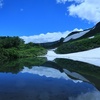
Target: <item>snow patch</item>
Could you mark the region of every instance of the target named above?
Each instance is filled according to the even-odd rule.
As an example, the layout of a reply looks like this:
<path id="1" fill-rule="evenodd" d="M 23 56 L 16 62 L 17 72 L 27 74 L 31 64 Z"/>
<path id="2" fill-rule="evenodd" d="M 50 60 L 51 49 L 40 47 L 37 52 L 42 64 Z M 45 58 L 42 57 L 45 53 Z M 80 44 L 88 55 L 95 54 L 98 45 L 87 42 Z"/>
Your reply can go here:
<path id="1" fill-rule="evenodd" d="M 67 37 L 68 38 L 65 38 L 64 42 L 66 42 L 72 39 L 76 39 L 81 37 L 90 31 L 91 30 L 85 30 L 87 31 L 83 31 L 72 35 Z"/>
<path id="2" fill-rule="evenodd" d="M 89 82 L 89 80 L 88 80 L 84 77 L 78 73 L 74 72 L 70 72 L 69 70 L 65 69 L 63 69 L 66 74 L 78 79 L 84 81 Z"/>
<path id="3" fill-rule="evenodd" d="M 44 57 L 47 57 L 48 60 L 54 60 L 56 58 L 62 58 L 75 60 L 84 62 L 92 64 L 100 67 L 100 47 L 98 48 L 97 48 L 85 51 L 75 53 L 65 54 L 56 54 L 54 51 L 50 50 L 48 52 Z"/>
<path id="4" fill-rule="evenodd" d="M 91 37 L 88 38 L 90 39 L 95 38 L 93 37 L 95 36 L 91 36 Z"/>

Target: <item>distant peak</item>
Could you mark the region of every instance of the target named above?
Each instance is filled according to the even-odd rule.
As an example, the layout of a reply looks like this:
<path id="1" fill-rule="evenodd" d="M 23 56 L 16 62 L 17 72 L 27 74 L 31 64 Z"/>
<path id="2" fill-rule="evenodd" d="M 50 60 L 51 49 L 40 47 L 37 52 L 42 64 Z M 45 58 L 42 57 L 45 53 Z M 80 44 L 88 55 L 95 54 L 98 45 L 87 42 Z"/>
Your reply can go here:
<path id="1" fill-rule="evenodd" d="M 99 26 L 100 28 L 100 23 L 99 21 L 96 25 L 97 28 Z"/>

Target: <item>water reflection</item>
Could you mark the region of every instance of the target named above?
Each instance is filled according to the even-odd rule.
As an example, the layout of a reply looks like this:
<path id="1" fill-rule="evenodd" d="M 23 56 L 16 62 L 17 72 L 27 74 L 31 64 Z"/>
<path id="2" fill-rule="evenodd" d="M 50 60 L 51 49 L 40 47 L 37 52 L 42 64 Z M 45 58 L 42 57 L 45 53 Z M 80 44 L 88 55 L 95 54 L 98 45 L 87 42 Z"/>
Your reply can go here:
<path id="1" fill-rule="evenodd" d="M 35 75 L 44 76 L 48 78 L 55 78 L 60 79 L 71 80 L 76 83 L 79 82 L 83 82 L 79 80 L 74 80 L 69 77 L 64 73 L 66 72 L 61 72 L 58 70 L 54 68 L 46 67 L 41 66 L 37 67 L 39 66 L 35 66 L 31 69 L 30 69 L 26 67 L 24 67 L 24 69 L 20 72 L 23 73 L 30 73 Z"/>
<path id="2" fill-rule="evenodd" d="M 38 67 L 39 66 L 35 66 L 30 69 L 26 67 L 24 67 L 24 69 L 20 72 L 23 73 L 27 73 L 36 74 L 40 76 L 44 76 L 48 77 L 57 78 L 59 79 L 60 78 L 68 79 L 67 75 L 63 72 L 62 74 L 59 70 L 53 68 L 40 66 Z"/>
<path id="3" fill-rule="evenodd" d="M 96 66 L 85 63 L 62 59 L 56 59 L 55 62 L 47 61 L 46 58 L 43 59 L 37 58 L 34 59 L 32 58 L 28 59 L 22 59 L 3 64 L 0 67 L 0 100 L 99 100 L 100 96 L 100 91 L 99 93 L 100 87 L 100 68 Z"/>
<path id="4" fill-rule="evenodd" d="M 70 72 L 69 70 L 65 69 L 64 68 L 64 72 L 68 75 L 74 78 L 78 79 L 88 82 L 90 81 L 86 79 L 86 78 L 79 74 L 75 72 Z"/>
<path id="5" fill-rule="evenodd" d="M 1 100 L 33 100 L 31 99 L 38 100 L 68 100 L 70 98 L 75 98 L 79 96 L 80 95 L 88 93 L 97 92 L 96 88 L 92 85 L 88 83 L 83 82 L 79 82 L 75 83 L 74 81 L 70 80 L 71 79 L 66 80 L 62 78 L 59 79 L 50 77 L 48 78 L 44 76 L 40 76 L 36 74 L 22 73 L 18 73 L 17 75 L 15 74 L 0 74 L 0 94 Z"/>
<path id="6" fill-rule="evenodd" d="M 83 94 L 83 93 L 80 95 L 76 97 L 70 97 L 69 100 L 99 100 L 100 96 L 100 92 L 96 91 L 92 92 L 90 92 Z"/>
<path id="7" fill-rule="evenodd" d="M 55 62 L 64 69 L 66 69 L 70 71 L 70 72 L 74 72 L 79 74 L 83 76 L 85 78 L 99 90 L 100 90 L 100 67 L 86 63 L 81 62 L 77 61 L 75 61 L 67 59 L 56 59 Z M 75 78 L 77 77 L 72 77 L 73 75 L 69 75 L 71 76 L 71 78 Z M 77 79 L 79 79 L 78 77 Z"/>
<path id="8" fill-rule="evenodd" d="M 23 70 L 24 66 L 26 66 L 31 69 L 33 66 L 39 66 L 46 62 L 48 60 L 45 58 L 21 58 L 23 59 L 19 59 L 12 61 L 10 61 L 0 62 L 0 72 L 4 72 L 9 73 L 10 72 L 16 74 L 22 70 Z"/>

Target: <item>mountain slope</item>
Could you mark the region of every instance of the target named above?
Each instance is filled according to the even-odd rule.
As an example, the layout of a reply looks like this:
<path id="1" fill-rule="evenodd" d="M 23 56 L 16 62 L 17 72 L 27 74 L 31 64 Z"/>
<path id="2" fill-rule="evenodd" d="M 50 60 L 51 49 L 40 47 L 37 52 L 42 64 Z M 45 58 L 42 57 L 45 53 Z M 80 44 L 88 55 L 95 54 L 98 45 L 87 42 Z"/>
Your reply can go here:
<path id="1" fill-rule="evenodd" d="M 76 32 L 73 34 L 72 33 L 74 32 L 71 33 L 72 35 L 68 35 L 64 40 L 63 42 L 66 42 L 78 39 L 80 38 L 89 32 L 91 30 L 87 29 L 89 30 L 86 30 L 79 32 L 76 33 Z"/>
<path id="2" fill-rule="evenodd" d="M 79 32 L 75 32 L 71 33 L 64 39 L 63 44 L 59 46 L 56 50 L 56 53 L 60 53 L 63 54 L 76 52 L 88 50 L 93 49 L 99 47 L 100 47 L 100 22 L 96 24 L 93 28 L 89 29 Z"/>
<path id="3" fill-rule="evenodd" d="M 78 31 L 72 32 L 65 38 L 63 42 L 66 42 L 78 40 L 80 39 L 92 37 L 98 34 L 100 34 L 100 22 L 98 23 L 92 28 L 81 31 Z"/>
<path id="4" fill-rule="evenodd" d="M 99 47 L 100 47 L 100 35 L 96 35 L 98 36 L 94 36 L 94 38 L 90 38 L 82 39 L 71 42 L 64 43 L 64 44 L 60 46 L 56 49 L 56 53 L 66 54 L 67 53 L 72 53 L 82 51 L 93 49 Z"/>
<path id="5" fill-rule="evenodd" d="M 82 40 L 82 41 L 78 41 L 82 43 L 82 42 L 84 38 L 85 39 L 89 39 L 93 38 L 97 35 L 100 35 L 100 22 L 98 23 L 93 27 L 88 29 L 86 29 L 82 31 L 74 31 L 69 34 L 69 35 L 64 38 L 62 38 L 59 40 L 51 42 L 41 43 L 34 43 L 34 45 L 42 46 L 43 47 L 47 49 L 53 49 L 58 47 L 59 49 L 61 47 L 62 49 L 61 45 L 62 46 L 66 45 L 66 48 L 69 48 L 70 47 L 70 49 L 75 49 L 71 47 L 75 47 L 73 45 L 77 45 L 75 44 L 72 45 L 72 43 L 71 45 L 73 46 L 68 46 L 70 45 L 71 42 L 75 42 L 79 40 Z M 80 51 L 85 50 L 92 49 L 90 48 L 86 48 L 88 49 L 83 49 Z M 57 52 L 60 53 L 64 53 L 62 52 Z M 81 44 L 80 44 L 79 47 L 82 47 L 80 46 Z"/>
<path id="6" fill-rule="evenodd" d="M 63 45 L 63 42 L 64 38 L 60 38 L 62 39 L 56 41 L 43 43 L 34 43 L 34 45 L 41 46 L 44 48 L 48 49 L 52 49 L 57 47 L 61 45 L 62 43 Z"/>

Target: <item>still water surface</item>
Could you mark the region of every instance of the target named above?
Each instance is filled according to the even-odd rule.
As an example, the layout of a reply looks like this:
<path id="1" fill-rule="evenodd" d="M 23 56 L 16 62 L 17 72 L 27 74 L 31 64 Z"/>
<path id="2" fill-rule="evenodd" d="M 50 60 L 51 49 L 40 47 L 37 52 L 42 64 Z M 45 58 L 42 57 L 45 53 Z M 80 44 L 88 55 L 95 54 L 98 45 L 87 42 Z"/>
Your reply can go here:
<path id="1" fill-rule="evenodd" d="M 57 59 L 53 62 L 45 60 L 47 59 L 45 58 L 39 58 L 35 59 L 31 58 L 32 59 L 21 59 L 16 61 L 12 61 L 0 64 L 0 100 L 99 100 L 100 96 L 100 67 L 99 67 L 85 63 L 69 60 L 61 59 Z"/>

